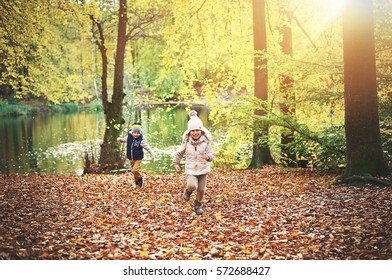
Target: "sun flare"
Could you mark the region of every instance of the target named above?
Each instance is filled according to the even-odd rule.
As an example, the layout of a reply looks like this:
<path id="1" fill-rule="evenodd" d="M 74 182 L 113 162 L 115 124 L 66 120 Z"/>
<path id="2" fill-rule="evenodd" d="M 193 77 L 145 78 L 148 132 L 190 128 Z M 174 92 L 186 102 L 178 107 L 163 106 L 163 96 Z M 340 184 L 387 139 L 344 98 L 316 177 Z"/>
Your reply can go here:
<path id="1" fill-rule="evenodd" d="M 317 37 L 320 34 L 324 32 L 326 28 L 330 27 L 333 22 L 341 17 L 342 12 L 345 5 L 347 1 L 345 0 L 316 0 L 310 1 L 306 0 L 305 3 L 309 4 L 308 9 L 312 11 L 312 14 L 315 20 L 313 23 L 313 36 Z"/>

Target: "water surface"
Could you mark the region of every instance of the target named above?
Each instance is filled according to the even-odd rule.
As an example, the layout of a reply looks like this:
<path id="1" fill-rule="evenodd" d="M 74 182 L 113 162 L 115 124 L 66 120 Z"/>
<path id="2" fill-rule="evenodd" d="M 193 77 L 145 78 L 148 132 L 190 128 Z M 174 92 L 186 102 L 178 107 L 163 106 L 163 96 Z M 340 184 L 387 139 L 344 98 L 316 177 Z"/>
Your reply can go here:
<path id="1" fill-rule="evenodd" d="M 103 138 L 105 125 L 104 114 L 80 112 L 79 113 L 59 114 L 47 113 L 34 116 L 10 117 L 0 117 L 0 173 L 11 174 L 35 173 L 44 174 L 83 174 L 84 158 L 86 153 L 96 159 L 99 155 L 99 148 Z M 149 172 L 159 174 L 173 172 L 171 161 L 174 150 L 180 144 L 182 132 L 186 129 L 188 119 L 187 112 L 184 108 L 176 107 L 160 107 L 143 109 L 136 111 L 127 112 L 126 124 L 122 131 L 125 136 L 129 126 L 136 120 L 142 122 L 144 138 L 153 149 L 157 157 L 155 163 L 150 163 L 148 152 L 141 168 Z M 205 124 L 207 120 L 207 111 L 203 107 L 198 113 Z M 125 143 L 121 147 L 125 158 Z"/>

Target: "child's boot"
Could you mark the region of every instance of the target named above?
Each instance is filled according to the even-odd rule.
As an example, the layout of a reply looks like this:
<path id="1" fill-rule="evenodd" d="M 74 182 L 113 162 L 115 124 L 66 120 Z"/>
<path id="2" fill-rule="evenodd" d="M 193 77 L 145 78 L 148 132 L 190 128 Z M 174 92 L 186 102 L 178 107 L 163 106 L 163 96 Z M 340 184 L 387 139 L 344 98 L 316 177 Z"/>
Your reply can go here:
<path id="1" fill-rule="evenodd" d="M 190 199 L 190 195 L 191 197 L 192 192 L 190 192 L 187 188 L 184 192 L 183 196 L 184 200 L 189 201 Z"/>
<path id="2" fill-rule="evenodd" d="M 143 180 L 144 179 L 140 178 L 136 181 L 136 186 L 137 184 L 140 188 L 143 187 Z"/>
<path id="3" fill-rule="evenodd" d="M 202 214 L 203 211 L 202 206 L 202 202 L 200 202 L 195 199 L 194 204 L 194 209 L 196 214 L 198 215 Z"/>

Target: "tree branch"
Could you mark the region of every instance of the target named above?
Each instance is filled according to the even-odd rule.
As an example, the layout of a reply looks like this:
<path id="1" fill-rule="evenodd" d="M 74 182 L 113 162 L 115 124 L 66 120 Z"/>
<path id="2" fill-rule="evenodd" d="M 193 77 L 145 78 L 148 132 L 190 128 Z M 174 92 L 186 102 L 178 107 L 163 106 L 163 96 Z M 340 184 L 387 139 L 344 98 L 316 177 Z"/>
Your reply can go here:
<path id="1" fill-rule="evenodd" d="M 311 44 L 312 44 L 315 49 L 317 49 L 317 47 L 313 41 L 310 36 L 303 27 L 299 21 L 295 16 L 292 16 L 292 19 L 294 19 L 301 30 L 309 40 Z"/>

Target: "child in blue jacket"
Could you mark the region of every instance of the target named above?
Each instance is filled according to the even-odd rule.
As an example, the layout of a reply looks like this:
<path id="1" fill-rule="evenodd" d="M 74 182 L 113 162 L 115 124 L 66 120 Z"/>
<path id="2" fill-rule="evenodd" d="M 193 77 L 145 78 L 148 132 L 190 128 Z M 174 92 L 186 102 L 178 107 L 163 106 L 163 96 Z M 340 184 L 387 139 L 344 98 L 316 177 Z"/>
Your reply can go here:
<path id="1" fill-rule="evenodd" d="M 135 184 L 142 188 L 143 184 L 143 179 L 141 174 L 139 170 L 141 164 L 144 157 L 144 153 L 143 149 L 147 150 L 151 156 L 150 162 L 154 162 L 154 154 L 151 148 L 143 139 L 143 135 L 141 132 L 141 122 L 134 122 L 131 129 L 125 137 L 121 138 L 117 138 L 118 143 L 127 143 L 127 157 L 131 162 L 131 166 L 135 181 Z"/>

